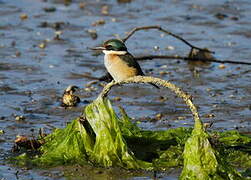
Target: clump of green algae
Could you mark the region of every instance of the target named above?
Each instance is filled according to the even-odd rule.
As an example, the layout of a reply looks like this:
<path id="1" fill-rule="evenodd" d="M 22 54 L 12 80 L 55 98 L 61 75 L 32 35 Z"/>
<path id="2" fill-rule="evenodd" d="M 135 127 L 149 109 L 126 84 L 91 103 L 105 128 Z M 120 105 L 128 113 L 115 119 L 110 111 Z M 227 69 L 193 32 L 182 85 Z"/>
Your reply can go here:
<path id="1" fill-rule="evenodd" d="M 107 98 L 100 97 L 84 108 L 84 115 L 74 120 L 63 129 L 57 129 L 51 134 L 45 137 L 45 142 L 40 149 L 41 155 L 31 161 L 38 166 L 54 166 L 68 164 L 90 164 L 106 167 L 113 167 L 117 166 L 129 169 L 158 170 L 166 170 L 172 167 L 184 167 L 180 179 L 243 179 L 239 173 L 228 164 L 237 164 L 240 159 L 246 162 L 250 162 L 245 165 L 242 164 L 243 168 L 247 168 L 250 163 L 251 156 L 250 149 L 251 138 L 247 136 L 241 135 L 236 131 L 222 132 L 224 133 L 214 132 L 210 134 L 205 132 L 201 123 L 197 122 L 194 129 L 180 127 L 182 128 L 171 129 L 164 131 L 148 131 L 142 130 L 130 121 L 130 119 L 122 109 L 120 119 L 116 114 L 110 102 Z M 218 142 L 214 148 L 209 140 L 216 137 Z M 243 149 L 237 149 L 242 146 Z"/>

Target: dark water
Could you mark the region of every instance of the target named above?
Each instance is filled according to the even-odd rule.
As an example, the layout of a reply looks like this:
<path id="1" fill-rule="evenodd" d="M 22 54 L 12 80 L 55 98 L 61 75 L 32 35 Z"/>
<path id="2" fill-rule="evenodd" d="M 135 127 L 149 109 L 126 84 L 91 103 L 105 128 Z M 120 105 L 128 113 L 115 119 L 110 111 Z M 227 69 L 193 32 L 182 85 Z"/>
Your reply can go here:
<path id="1" fill-rule="evenodd" d="M 56 127 L 65 127 L 66 123 L 79 115 L 83 104 L 76 108 L 64 109 L 59 106 L 59 99 L 65 88 L 69 85 L 76 85 L 82 88 L 79 93 L 82 100 L 94 100 L 103 87 L 99 83 L 93 84 L 90 88 L 86 88 L 86 84 L 93 80 L 87 76 L 100 77 L 105 73 L 102 56 L 96 56 L 86 47 L 93 47 L 110 38 L 119 37 L 123 38 L 126 32 L 136 26 L 151 25 L 158 25 L 180 35 L 193 44 L 202 47 L 206 47 L 216 52 L 214 56 L 219 59 L 227 59 L 250 62 L 251 56 L 251 0 L 227 1 L 197 1 L 183 1 L 179 0 L 167 1 L 162 0 L 152 1 L 137 0 L 133 1 L 84 1 L 84 7 L 80 8 L 79 1 L 74 1 L 66 6 L 63 0 L 46 1 L 40 0 L 0 0 L 0 129 L 6 132 L 0 135 L 0 179 L 88 179 L 150 179 L 154 176 L 152 172 L 130 172 L 113 169 L 99 169 L 88 167 L 59 167 L 52 169 L 42 169 L 18 168 L 4 161 L 9 154 L 16 135 L 29 135 L 36 134 L 39 128 L 44 128 L 47 133 Z M 238 129 L 243 132 L 251 132 L 251 66 L 226 64 L 224 69 L 216 63 L 204 65 L 193 64 L 182 61 L 172 60 L 158 60 L 140 61 L 143 70 L 149 75 L 169 80 L 193 95 L 195 104 L 199 107 L 199 111 L 204 122 L 214 121 L 213 129 L 221 130 Z M 149 86 L 139 86 L 114 87 L 110 95 L 110 100 L 121 96 L 121 101 L 113 103 L 123 106 L 132 118 L 139 122 L 140 126 L 146 129 L 162 129 L 193 125 L 191 114 L 182 101 L 165 90 L 156 90 Z M 188 54 L 189 48 L 181 42 L 154 30 L 150 30 L 146 32 L 139 32 L 130 38 L 126 43 L 130 52 L 135 55 L 155 54 L 182 55 Z M 156 175 L 161 179 L 176 179 L 179 171 L 171 170 L 163 174 L 159 173 Z M 88 30 L 97 30 L 98 39 L 92 39 Z M 61 31 L 60 40 L 54 40 L 56 30 Z M 105 24 L 93 26 L 98 20 L 104 20 Z M 57 8 L 52 12 L 46 12 L 43 8 L 52 8 Z M 15 120 L 18 115 L 25 116 L 24 120 Z M 27 14 L 28 18 L 20 19 L 21 14 Z M 159 113 L 163 115 L 159 120 L 154 117 Z M 161 96 L 168 97 L 165 101 L 160 100 Z M 45 43 L 46 47 L 42 48 L 41 43 Z M 172 46 L 171 50 L 167 50 L 167 46 Z M 156 51 L 155 46 L 161 47 Z M 108 10 L 102 6 L 108 6 Z M 166 71 L 165 75 L 160 74 Z"/>

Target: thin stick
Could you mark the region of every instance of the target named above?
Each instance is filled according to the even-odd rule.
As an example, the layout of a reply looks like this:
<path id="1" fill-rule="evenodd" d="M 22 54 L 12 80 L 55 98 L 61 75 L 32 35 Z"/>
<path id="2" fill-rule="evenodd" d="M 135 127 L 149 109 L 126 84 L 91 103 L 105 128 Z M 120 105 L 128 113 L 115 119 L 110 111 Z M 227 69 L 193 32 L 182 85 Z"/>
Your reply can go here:
<path id="1" fill-rule="evenodd" d="M 140 56 L 134 57 L 135 59 L 139 61 L 141 60 L 145 60 L 160 59 L 171 59 L 176 60 L 178 59 L 188 61 L 199 61 L 212 62 L 221 63 L 225 64 L 223 63 L 236 64 L 240 64 L 251 65 L 251 63 L 249 62 L 238 61 L 224 60 L 211 59 L 203 58 L 204 59 L 200 58 L 191 58 L 182 56 L 170 55 L 171 56 L 167 55 L 147 55 L 145 56 Z"/>
<path id="2" fill-rule="evenodd" d="M 203 49 L 195 46 L 190 43 L 186 40 L 179 36 L 164 29 L 160 26 L 155 25 L 153 26 L 147 26 L 137 27 L 130 31 L 125 38 L 122 39 L 123 42 L 127 41 L 136 31 L 145 30 L 152 29 L 156 29 L 165 33 L 174 37 L 175 37 L 175 38 L 180 40 L 193 49 L 196 49 L 207 52 L 214 53 L 214 52 L 207 49 Z"/>
<path id="3" fill-rule="evenodd" d="M 147 76 L 134 76 L 136 77 L 129 78 L 126 80 L 119 82 L 117 82 L 113 81 L 107 84 L 103 89 L 98 98 L 101 98 L 106 97 L 113 86 L 118 85 L 126 84 L 131 83 L 152 83 L 158 86 L 161 86 L 169 89 L 175 93 L 176 95 L 184 100 L 186 104 L 190 109 L 192 113 L 195 123 L 194 125 L 196 129 L 203 129 L 202 121 L 200 119 L 197 109 L 193 103 L 192 101 L 192 97 L 188 94 L 183 91 L 178 87 L 170 82 L 158 78 Z"/>

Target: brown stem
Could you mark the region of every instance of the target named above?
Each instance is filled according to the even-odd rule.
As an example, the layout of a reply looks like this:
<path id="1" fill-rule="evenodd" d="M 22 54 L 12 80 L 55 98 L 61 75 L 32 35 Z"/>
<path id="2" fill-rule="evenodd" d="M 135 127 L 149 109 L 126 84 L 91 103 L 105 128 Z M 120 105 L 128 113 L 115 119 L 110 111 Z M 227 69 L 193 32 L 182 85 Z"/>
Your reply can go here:
<path id="1" fill-rule="evenodd" d="M 193 49 L 196 49 L 207 52 L 214 53 L 214 52 L 207 49 L 203 49 L 195 46 L 190 43 L 186 40 L 179 36 L 164 29 L 161 26 L 155 25 L 151 26 L 147 26 L 137 27 L 130 31 L 125 38 L 122 39 L 123 42 L 127 41 L 135 32 L 141 30 L 156 29 L 165 33 L 174 37 L 175 38 L 180 40 Z"/>
<path id="2" fill-rule="evenodd" d="M 137 61 L 144 60 L 161 59 L 174 59 L 172 60 L 178 59 L 188 61 L 201 61 L 212 62 L 221 63 L 225 64 L 223 63 L 236 64 L 240 64 L 251 65 L 251 63 L 249 62 L 238 61 L 224 60 L 211 59 L 203 58 L 205 59 L 199 58 L 191 58 L 182 56 L 174 55 L 146 55 L 144 56 L 140 56 L 134 57 Z"/>
<path id="3" fill-rule="evenodd" d="M 181 90 L 180 88 L 168 81 L 153 77 L 147 76 L 134 76 L 134 77 L 126 79 L 126 80 L 119 82 L 117 82 L 113 81 L 107 84 L 103 89 L 98 98 L 101 98 L 106 97 L 113 86 L 118 85 L 126 84 L 131 83 L 150 83 L 155 84 L 155 85 L 160 87 L 161 86 L 169 89 L 175 93 L 178 97 L 182 98 L 190 109 L 192 113 L 195 122 L 194 127 L 195 125 L 196 129 L 203 129 L 202 121 L 201 121 L 196 107 L 193 103 L 192 101 L 192 97 L 188 94 Z"/>

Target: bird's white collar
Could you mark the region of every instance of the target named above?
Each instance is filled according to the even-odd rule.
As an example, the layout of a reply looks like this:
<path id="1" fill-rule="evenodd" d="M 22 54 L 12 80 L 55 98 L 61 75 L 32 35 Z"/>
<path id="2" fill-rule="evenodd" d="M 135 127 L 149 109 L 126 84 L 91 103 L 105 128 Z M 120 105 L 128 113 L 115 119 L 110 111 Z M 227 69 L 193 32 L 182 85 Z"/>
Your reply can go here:
<path id="1" fill-rule="evenodd" d="M 119 51 L 107 50 L 103 50 L 103 53 L 106 55 L 123 55 L 127 53 L 127 51 Z"/>

